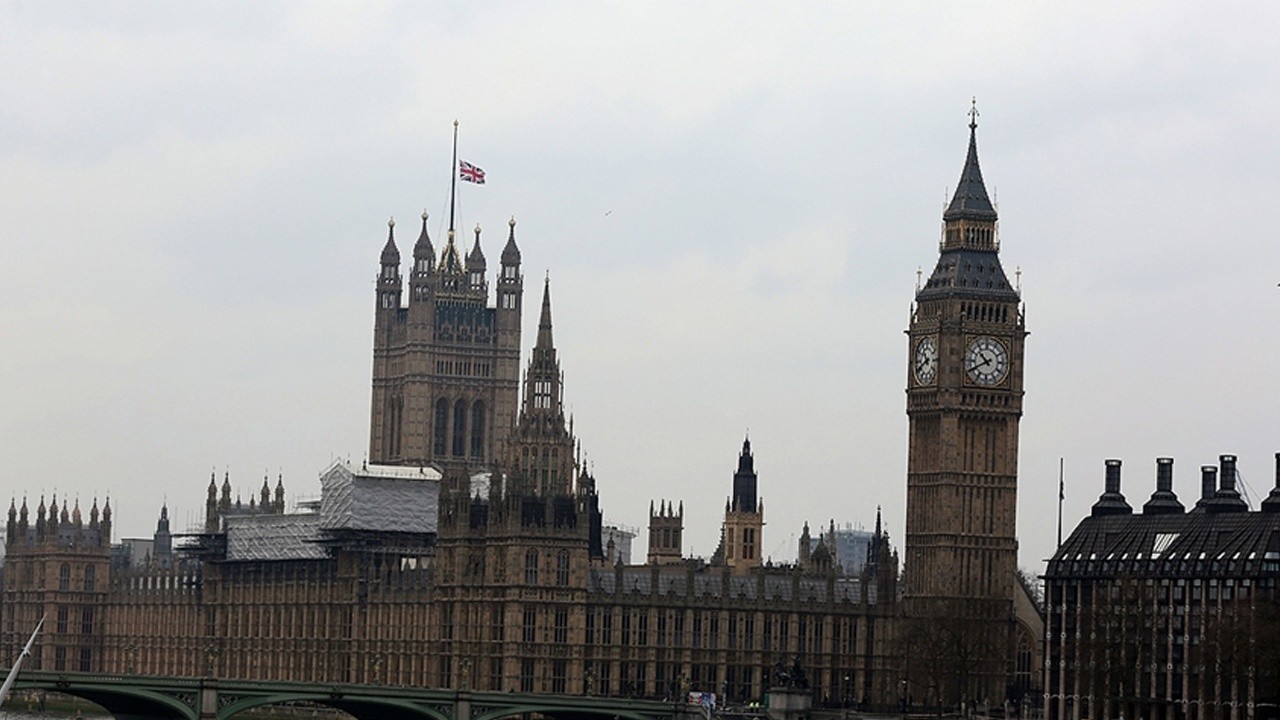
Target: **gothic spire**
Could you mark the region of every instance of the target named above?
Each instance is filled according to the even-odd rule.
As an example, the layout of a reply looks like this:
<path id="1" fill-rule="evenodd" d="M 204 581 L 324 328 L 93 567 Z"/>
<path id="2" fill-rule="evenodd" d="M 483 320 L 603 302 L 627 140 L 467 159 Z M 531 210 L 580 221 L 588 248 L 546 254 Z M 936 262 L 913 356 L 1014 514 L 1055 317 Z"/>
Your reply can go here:
<path id="1" fill-rule="evenodd" d="M 388 238 L 381 255 L 381 264 L 385 266 L 389 265 L 398 266 L 400 262 L 400 256 L 394 240 L 394 218 L 388 220 Z"/>
<path id="2" fill-rule="evenodd" d="M 967 157 L 956 191 L 943 217 L 945 221 L 965 219 L 976 220 L 997 220 L 997 214 L 988 196 L 981 173 L 976 146 L 976 112 L 976 100 L 970 112 L 970 136 Z"/>
<path id="3" fill-rule="evenodd" d="M 521 255 L 514 236 L 514 230 L 516 223 L 514 216 L 509 221 L 509 236 L 501 255 L 501 261 L 502 265 L 518 265 L 521 260 Z"/>
<path id="4" fill-rule="evenodd" d="M 424 210 L 421 216 L 422 220 L 422 226 L 420 234 L 415 244 L 413 253 L 415 260 L 426 260 L 424 267 L 427 271 L 431 269 L 435 258 L 433 246 L 429 237 L 427 224 L 428 218 L 428 213 Z M 415 263 L 415 270 L 417 270 L 418 263 Z"/>
<path id="5" fill-rule="evenodd" d="M 549 273 L 545 280 L 538 334 L 535 349 L 553 349 L 551 310 L 549 291 Z"/>

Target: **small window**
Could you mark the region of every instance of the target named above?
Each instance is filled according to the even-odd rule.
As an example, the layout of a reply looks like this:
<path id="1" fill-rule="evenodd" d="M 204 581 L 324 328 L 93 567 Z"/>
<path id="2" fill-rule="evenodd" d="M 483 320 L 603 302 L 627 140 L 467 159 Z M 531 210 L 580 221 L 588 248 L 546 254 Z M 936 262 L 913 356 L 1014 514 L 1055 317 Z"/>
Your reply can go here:
<path id="1" fill-rule="evenodd" d="M 530 550 L 526 552 L 525 563 L 525 585 L 536 585 L 538 573 L 538 558 L 536 550 Z"/>

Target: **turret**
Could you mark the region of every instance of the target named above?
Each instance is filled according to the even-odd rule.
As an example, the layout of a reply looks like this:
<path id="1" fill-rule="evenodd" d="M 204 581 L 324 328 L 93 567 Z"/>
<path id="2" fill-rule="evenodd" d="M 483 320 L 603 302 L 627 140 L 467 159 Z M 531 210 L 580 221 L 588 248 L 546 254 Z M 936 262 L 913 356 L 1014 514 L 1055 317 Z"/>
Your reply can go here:
<path id="1" fill-rule="evenodd" d="M 811 538 L 809 526 L 806 520 L 803 527 L 798 546 L 798 564 L 803 568 L 809 565 L 811 554 Z"/>
<path id="2" fill-rule="evenodd" d="M 487 268 L 486 261 L 480 244 L 481 228 L 478 223 L 474 229 L 475 239 L 473 247 L 466 259 L 466 267 L 469 289 L 474 293 L 481 296 L 487 297 L 487 283 L 485 279 L 485 275 Z"/>
<path id="3" fill-rule="evenodd" d="M 378 315 L 380 319 L 400 309 L 402 284 L 400 272 L 400 255 L 394 240 L 394 219 L 389 219 L 388 224 L 388 237 L 381 254 L 380 263 L 380 270 L 377 283 L 378 303 Z"/>
<path id="4" fill-rule="evenodd" d="M 283 478 L 282 473 L 278 476 L 278 481 L 275 489 L 273 511 L 276 514 L 283 514 L 285 509 L 285 492 L 283 484 Z"/>
<path id="5" fill-rule="evenodd" d="M 501 255 L 501 266 L 497 286 L 497 321 L 501 335 L 500 342 L 507 344 L 513 341 L 518 347 L 521 316 L 522 294 L 521 254 L 516 243 L 514 232 L 516 222 L 513 216 L 509 222 L 509 236 Z"/>
<path id="6" fill-rule="evenodd" d="M 102 517 L 100 541 L 101 546 L 106 547 L 110 547 L 112 534 L 112 514 L 109 497 L 105 501 Z"/>
<path id="7" fill-rule="evenodd" d="M 647 560 L 648 564 L 669 564 L 679 562 L 682 557 L 683 505 L 678 512 L 674 511 L 669 501 L 659 501 L 656 511 L 651 500 Z"/>
<path id="8" fill-rule="evenodd" d="M 219 503 L 219 511 L 224 512 L 230 509 L 232 504 L 231 495 L 231 486 L 229 480 L 229 470 L 224 473 L 224 481 L 221 488 L 221 493 Z"/>
<path id="9" fill-rule="evenodd" d="M 739 459 L 738 467 L 733 477 L 733 486 L 732 505 L 733 509 L 745 512 L 757 512 L 757 476 L 754 470 L 752 452 L 748 436 L 744 441 Z"/>
<path id="10" fill-rule="evenodd" d="M 100 525 L 100 513 L 96 496 L 95 495 L 90 512 L 90 529 L 98 529 Z"/>
<path id="11" fill-rule="evenodd" d="M 207 489 L 205 533 L 213 533 L 217 532 L 219 523 L 218 520 L 219 508 L 217 492 L 216 476 L 215 472 L 211 472 L 210 482 Z"/>
<path id="12" fill-rule="evenodd" d="M 260 492 L 260 499 L 259 506 L 264 513 L 271 512 L 272 507 L 271 498 L 271 494 L 268 475 L 264 474 L 264 480 Z"/>
<path id="13" fill-rule="evenodd" d="M 44 498 L 42 494 L 37 510 L 36 531 L 36 539 L 37 545 L 43 541 L 48 529 L 46 517 L 46 508 Z"/>
<path id="14" fill-rule="evenodd" d="M 435 256 L 434 249 L 429 236 L 427 224 L 429 216 L 425 209 L 421 216 L 422 226 L 419 237 L 416 242 L 413 251 L 414 263 L 411 278 L 411 283 L 422 282 L 435 272 Z"/>
<path id="15" fill-rule="evenodd" d="M 15 542 L 17 535 L 17 515 L 16 498 L 11 498 L 11 505 L 8 514 L 6 529 L 6 545 Z"/>

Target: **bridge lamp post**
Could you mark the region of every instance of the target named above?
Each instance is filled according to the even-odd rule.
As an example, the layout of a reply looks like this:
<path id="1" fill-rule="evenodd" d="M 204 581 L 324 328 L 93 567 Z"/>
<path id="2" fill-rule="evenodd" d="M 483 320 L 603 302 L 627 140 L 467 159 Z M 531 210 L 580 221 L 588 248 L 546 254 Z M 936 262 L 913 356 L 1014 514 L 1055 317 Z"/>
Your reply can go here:
<path id="1" fill-rule="evenodd" d="M 214 677 L 215 661 L 220 654 L 220 650 L 216 644 L 211 643 L 205 648 L 206 662 L 206 677 L 210 678 Z"/>

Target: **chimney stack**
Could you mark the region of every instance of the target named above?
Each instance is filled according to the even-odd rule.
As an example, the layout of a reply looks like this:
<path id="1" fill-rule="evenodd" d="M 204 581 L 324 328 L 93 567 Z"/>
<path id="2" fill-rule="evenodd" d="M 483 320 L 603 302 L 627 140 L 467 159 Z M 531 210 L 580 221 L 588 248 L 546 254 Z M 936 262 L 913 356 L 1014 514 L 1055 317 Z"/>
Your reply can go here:
<path id="1" fill-rule="evenodd" d="M 1185 509 L 1172 490 L 1173 472 L 1173 459 L 1166 457 L 1157 458 L 1157 488 L 1143 508 L 1143 514 L 1164 514 L 1183 513 Z"/>
<path id="2" fill-rule="evenodd" d="M 1237 470 L 1236 465 L 1236 455 L 1224 454 L 1220 456 L 1220 477 L 1221 485 L 1211 500 L 1206 505 L 1206 509 L 1210 512 L 1218 513 L 1223 512 L 1243 512 L 1248 510 L 1247 504 L 1241 497 L 1236 487 Z"/>
<path id="3" fill-rule="evenodd" d="M 1132 509 L 1120 492 L 1121 460 L 1117 459 L 1106 459 L 1105 490 L 1098 500 L 1092 507 L 1091 515 L 1096 516 L 1126 514 L 1132 514 Z"/>
<path id="4" fill-rule="evenodd" d="M 1275 483 L 1273 488 L 1266 499 L 1261 504 L 1261 510 L 1268 513 L 1275 512 L 1280 513 L 1280 452 L 1275 453 Z"/>

